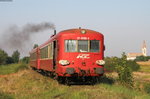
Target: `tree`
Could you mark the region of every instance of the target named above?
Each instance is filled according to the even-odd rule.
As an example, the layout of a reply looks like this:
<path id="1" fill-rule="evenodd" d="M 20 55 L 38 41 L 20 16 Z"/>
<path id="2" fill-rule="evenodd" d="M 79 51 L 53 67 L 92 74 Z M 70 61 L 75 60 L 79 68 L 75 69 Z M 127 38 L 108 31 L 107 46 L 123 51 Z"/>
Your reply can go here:
<path id="1" fill-rule="evenodd" d="M 119 81 L 123 84 L 129 87 L 133 87 L 133 80 L 132 71 L 130 66 L 128 66 L 128 63 L 127 58 L 124 52 L 123 51 L 122 55 L 121 59 L 120 57 L 117 63 L 116 64 L 116 70 L 118 74 L 119 77 Z"/>
<path id="2" fill-rule="evenodd" d="M 21 60 L 22 63 L 28 64 L 29 62 L 29 57 L 27 55 L 25 58 L 24 56 Z"/>
<path id="3" fill-rule="evenodd" d="M 7 63 L 6 62 L 6 58 L 7 60 L 8 55 L 4 50 L 0 49 L 0 65 Z"/>
<path id="4" fill-rule="evenodd" d="M 34 45 L 33 49 L 39 46 L 37 45 L 39 44 L 34 44 Z"/>
<path id="5" fill-rule="evenodd" d="M 150 60 L 150 56 L 147 56 L 147 60 L 149 61 Z"/>
<path id="6" fill-rule="evenodd" d="M 148 61 L 150 58 L 150 56 L 137 56 L 135 60 L 136 61 Z"/>
<path id="7" fill-rule="evenodd" d="M 135 60 L 136 61 L 147 61 L 146 57 L 144 56 L 137 56 Z"/>
<path id="8" fill-rule="evenodd" d="M 8 56 L 6 60 L 6 64 L 10 64 L 14 63 L 14 61 L 12 57 Z"/>
<path id="9" fill-rule="evenodd" d="M 13 58 L 14 63 L 18 63 L 19 62 L 20 54 L 18 50 L 14 51 L 12 55 L 12 60 Z"/>

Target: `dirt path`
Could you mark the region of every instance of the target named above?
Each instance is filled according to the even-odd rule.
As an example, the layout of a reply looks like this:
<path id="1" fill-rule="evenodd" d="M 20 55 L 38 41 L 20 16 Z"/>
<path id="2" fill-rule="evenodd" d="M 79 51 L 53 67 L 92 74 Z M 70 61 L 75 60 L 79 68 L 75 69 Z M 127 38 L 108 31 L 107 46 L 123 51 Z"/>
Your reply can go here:
<path id="1" fill-rule="evenodd" d="M 0 78 L 8 77 L 9 76 L 16 75 L 18 73 L 11 73 L 13 74 L 1 75 L 0 74 Z"/>
<path id="2" fill-rule="evenodd" d="M 0 78 L 8 77 L 12 76 L 16 76 L 20 75 L 20 76 L 29 71 L 30 70 L 22 70 L 24 71 L 20 71 L 16 73 L 7 74 L 3 75 L 0 75 Z"/>

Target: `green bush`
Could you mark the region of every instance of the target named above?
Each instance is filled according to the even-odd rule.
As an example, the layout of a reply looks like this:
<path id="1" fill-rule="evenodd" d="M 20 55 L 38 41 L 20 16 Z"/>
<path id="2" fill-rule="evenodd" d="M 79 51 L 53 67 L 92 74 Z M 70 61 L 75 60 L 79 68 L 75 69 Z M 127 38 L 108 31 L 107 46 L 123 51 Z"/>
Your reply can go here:
<path id="1" fill-rule="evenodd" d="M 106 71 L 111 71 L 116 72 L 116 67 L 119 63 L 120 64 L 122 65 L 121 61 L 122 63 L 122 59 L 117 57 L 106 57 L 105 59 L 105 63 L 104 68 L 105 66 Z M 133 71 L 138 71 L 140 69 L 140 65 L 135 62 L 137 61 L 126 60 L 126 58 L 124 59 L 126 63 L 126 67 L 127 66 Z"/>
<path id="2" fill-rule="evenodd" d="M 148 61 L 150 58 L 150 56 L 137 56 L 135 60 L 136 61 Z"/>
<path id="3" fill-rule="evenodd" d="M 127 61 L 125 53 L 123 53 L 121 58 L 120 58 L 116 61 L 118 61 L 116 64 L 116 68 L 115 68 L 118 74 L 119 79 L 118 77 L 119 82 L 123 84 L 124 85 L 128 86 L 129 87 L 133 87 L 133 79 L 131 67 L 128 66 L 128 61 Z"/>
<path id="4" fill-rule="evenodd" d="M 118 59 L 117 57 L 106 57 L 105 59 L 105 63 L 104 67 L 106 70 L 107 71 L 115 71 L 115 66 Z"/>
<path id="5" fill-rule="evenodd" d="M 139 70 L 140 66 L 134 61 L 127 61 L 127 57 L 126 57 L 125 53 L 123 53 L 121 58 L 115 57 L 106 57 L 105 60 L 106 63 L 105 66 L 106 71 L 113 71 L 118 73 L 118 78 L 119 82 L 123 84 L 124 85 L 131 87 L 133 86 L 133 82 L 132 71 L 136 71 Z"/>
<path id="6" fill-rule="evenodd" d="M 122 66 L 117 66 L 117 68 L 115 68 L 119 71 L 117 71 L 118 75 L 118 79 L 120 83 L 129 87 L 133 87 L 133 79 L 132 72 L 130 68 L 125 66 L 126 67 Z"/>
<path id="7" fill-rule="evenodd" d="M 149 94 L 150 94 L 150 83 L 148 83 L 144 85 L 144 91 Z"/>
<path id="8" fill-rule="evenodd" d="M 0 49 L 0 65 L 6 64 L 6 62 L 8 55 L 4 50 Z"/>
<path id="9" fill-rule="evenodd" d="M 127 60 L 127 66 L 131 68 L 132 71 L 138 71 L 140 69 L 140 65 L 136 63 L 136 61 L 129 60 L 128 62 Z"/>
<path id="10" fill-rule="evenodd" d="M 23 70 L 28 69 L 28 68 L 27 64 L 20 64 L 15 70 L 17 73 L 19 70 Z"/>
<path id="11" fill-rule="evenodd" d="M 14 99 L 11 95 L 1 92 L 0 93 L 0 99 Z"/>

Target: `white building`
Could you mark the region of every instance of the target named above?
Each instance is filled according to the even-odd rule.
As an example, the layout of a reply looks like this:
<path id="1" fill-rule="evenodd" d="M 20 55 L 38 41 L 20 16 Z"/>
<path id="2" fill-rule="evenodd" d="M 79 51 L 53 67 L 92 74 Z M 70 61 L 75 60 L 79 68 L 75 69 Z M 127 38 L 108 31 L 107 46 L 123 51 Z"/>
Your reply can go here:
<path id="1" fill-rule="evenodd" d="M 127 60 L 135 60 L 137 56 L 147 56 L 147 51 L 146 42 L 144 40 L 141 50 L 142 48 L 142 53 L 128 53 L 127 56 Z"/>

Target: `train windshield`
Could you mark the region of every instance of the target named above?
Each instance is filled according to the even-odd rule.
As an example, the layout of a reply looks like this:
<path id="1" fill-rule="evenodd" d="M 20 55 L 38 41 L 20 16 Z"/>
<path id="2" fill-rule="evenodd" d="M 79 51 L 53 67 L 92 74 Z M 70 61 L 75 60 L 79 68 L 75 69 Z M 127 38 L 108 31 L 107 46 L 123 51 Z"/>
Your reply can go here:
<path id="1" fill-rule="evenodd" d="M 77 52 L 77 46 L 76 48 L 77 42 L 76 40 L 65 40 L 65 51 L 68 52 Z"/>
<path id="2" fill-rule="evenodd" d="M 97 52 L 101 51 L 99 50 L 100 48 L 100 41 L 98 40 L 65 40 L 65 52 Z"/>
<path id="3" fill-rule="evenodd" d="M 88 52 L 88 40 L 79 40 L 78 43 L 78 52 Z"/>
<path id="4" fill-rule="evenodd" d="M 99 41 L 97 40 L 91 40 L 90 43 L 90 52 L 99 52 Z"/>

